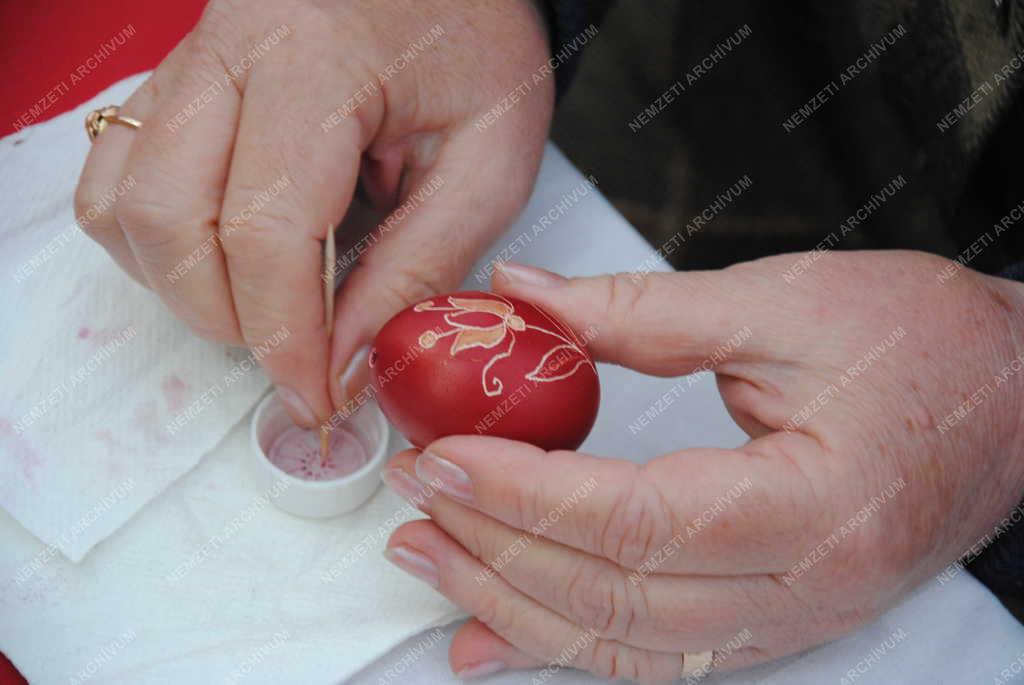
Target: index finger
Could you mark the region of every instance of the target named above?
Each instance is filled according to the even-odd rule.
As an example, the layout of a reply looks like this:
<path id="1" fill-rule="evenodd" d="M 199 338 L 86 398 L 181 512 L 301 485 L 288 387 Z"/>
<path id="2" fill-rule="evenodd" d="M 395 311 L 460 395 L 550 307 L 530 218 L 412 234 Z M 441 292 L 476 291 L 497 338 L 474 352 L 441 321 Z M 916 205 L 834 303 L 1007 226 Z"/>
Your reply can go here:
<path id="1" fill-rule="evenodd" d="M 276 387 L 295 421 L 308 427 L 324 421 L 333 413 L 328 388 L 328 334 L 325 324 L 322 246 L 330 225 L 336 225 L 342 218 L 354 192 L 364 134 L 358 118 L 344 119 L 329 136 L 320 129 L 323 115 L 305 94 L 312 91 L 345 93 L 355 88 L 338 69 L 325 69 L 297 81 L 291 72 L 295 67 L 276 53 L 267 56 L 248 81 L 221 217 L 220 239 L 225 251 L 233 300 L 243 338 L 252 346 L 262 345 L 261 364 Z M 319 77 L 325 83 L 309 83 Z"/>
<path id="2" fill-rule="evenodd" d="M 434 442 L 416 460 L 416 474 L 424 483 L 440 483 L 442 492 L 508 525 L 607 559 L 639 573 L 684 573 L 732 575 L 786 572 L 821 540 L 830 523 L 827 512 L 819 511 L 811 480 L 794 465 L 802 459 L 783 456 L 774 440 L 791 442 L 786 448 L 811 454 L 810 438 L 796 434 L 776 434 L 739 449 L 688 449 L 662 456 L 645 465 L 565 451 L 548 452 L 527 444 L 496 438 L 457 435 Z"/>

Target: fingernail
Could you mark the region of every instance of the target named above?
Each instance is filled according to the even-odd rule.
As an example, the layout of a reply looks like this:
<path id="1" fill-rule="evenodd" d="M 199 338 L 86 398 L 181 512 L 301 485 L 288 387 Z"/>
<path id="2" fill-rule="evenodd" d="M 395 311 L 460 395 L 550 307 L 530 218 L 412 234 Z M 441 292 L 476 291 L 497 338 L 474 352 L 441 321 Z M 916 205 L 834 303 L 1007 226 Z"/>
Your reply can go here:
<path id="1" fill-rule="evenodd" d="M 370 345 L 363 345 L 354 353 L 343 373 L 339 377 L 339 385 L 343 399 L 343 403 L 347 403 L 356 392 L 362 388 L 355 389 L 350 387 L 354 379 L 357 379 L 360 373 L 367 369 L 367 361 L 370 351 Z"/>
<path id="2" fill-rule="evenodd" d="M 425 582 L 435 589 L 439 587 L 439 572 L 437 567 L 426 555 L 405 546 L 400 545 L 385 550 L 383 554 L 387 560 L 404 571 Z"/>
<path id="3" fill-rule="evenodd" d="M 404 470 L 400 468 L 388 468 L 381 472 L 382 481 L 410 504 L 418 509 L 426 511 L 426 503 L 429 498 L 430 493 L 420 481 L 410 475 Z"/>
<path id="4" fill-rule="evenodd" d="M 310 427 L 317 424 L 317 420 L 315 414 L 298 393 L 291 389 L 285 386 L 277 386 L 276 391 L 281 400 L 285 403 L 306 427 Z"/>
<path id="5" fill-rule="evenodd" d="M 494 271 L 510 283 L 544 287 L 559 287 L 569 280 L 558 274 L 542 269 L 513 262 L 496 262 Z"/>
<path id="6" fill-rule="evenodd" d="M 498 672 L 507 669 L 507 665 L 503 662 L 498 660 L 492 660 L 468 665 L 458 671 L 456 677 L 460 679 L 468 679 L 484 677 Z"/>
<path id="7" fill-rule="evenodd" d="M 457 465 L 428 451 L 424 451 L 417 457 L 415 469 L 417 476 L 421 481 L 430 483 L 437 482 L 442 492 L 450 496 L 468 503 L 473 502 L 473 486 L 468 474 Z"/>

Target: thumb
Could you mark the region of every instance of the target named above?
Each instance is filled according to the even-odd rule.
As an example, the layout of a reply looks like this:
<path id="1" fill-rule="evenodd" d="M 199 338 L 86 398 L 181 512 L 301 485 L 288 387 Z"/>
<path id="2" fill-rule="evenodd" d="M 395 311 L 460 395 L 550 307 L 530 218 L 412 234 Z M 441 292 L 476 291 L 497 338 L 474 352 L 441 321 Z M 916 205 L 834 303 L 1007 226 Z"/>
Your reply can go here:
<path id="1" fill-rule="evenodd" d="M 763 354 L 762 318 L 737 278 L 725 271 L 712 271 L 677 273 L 622 273 L 592 277 L 569 278 L 537 268 L 509 262 L 495 264 L 492 286 L 495 291 L 537 304 L 558 316 L 589 341 L 587 346 L 598 360 L 620 364 L 651 375 L 673 376 L 711 369 L 726 361 L 748 360 Z"/>

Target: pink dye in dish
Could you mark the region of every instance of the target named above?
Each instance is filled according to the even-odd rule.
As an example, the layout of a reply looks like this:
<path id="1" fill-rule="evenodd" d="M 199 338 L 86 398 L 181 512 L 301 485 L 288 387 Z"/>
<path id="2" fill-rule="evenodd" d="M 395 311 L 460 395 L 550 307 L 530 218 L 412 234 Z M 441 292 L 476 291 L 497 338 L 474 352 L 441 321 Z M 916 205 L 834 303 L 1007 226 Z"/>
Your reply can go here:
<path id="1" fill-rule="evenodd" d="M 324 481 L 342 478 L 352 474 L 369 461 L 369 456 L 363 444 L 351 433 L 343 429 L 334 429 L 330 435 L 327 461 L 321 462 L 320 453 L 320 428 L 309 430 L 292 425 L 275 438 L 268 451 L 269 461 L 284 472 L 300 479 L 314 481 Z"/>

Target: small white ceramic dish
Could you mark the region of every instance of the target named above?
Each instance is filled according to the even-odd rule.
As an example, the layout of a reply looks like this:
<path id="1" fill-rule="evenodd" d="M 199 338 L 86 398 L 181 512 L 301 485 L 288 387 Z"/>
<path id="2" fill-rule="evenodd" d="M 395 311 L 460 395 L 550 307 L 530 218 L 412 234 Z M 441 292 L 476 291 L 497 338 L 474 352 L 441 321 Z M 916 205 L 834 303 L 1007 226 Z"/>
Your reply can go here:
<path id="1" fill-rule="evenodd" d="M 272 391 L 256 408 L 251 424 L 252 462 L 259 488 L 279 508 L 294 515 L 311 518 L 328 518 L 355 510 L 368 500 L 381 484 L 380 473 L 387 458 L 389 425 L 376 403 L 370 399 L 334 430 L 347 431 L 359 441 L 365 449 L 368 459 L 355 471 L 341 478 L 329 480 L 305 480 L 287 473 L 271 462 L 268 456 L 270 448 L 276 438 L 294 425 L 277 394 Z"/>

